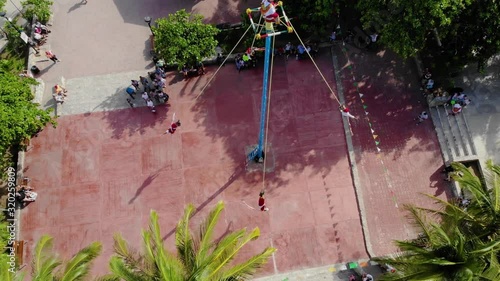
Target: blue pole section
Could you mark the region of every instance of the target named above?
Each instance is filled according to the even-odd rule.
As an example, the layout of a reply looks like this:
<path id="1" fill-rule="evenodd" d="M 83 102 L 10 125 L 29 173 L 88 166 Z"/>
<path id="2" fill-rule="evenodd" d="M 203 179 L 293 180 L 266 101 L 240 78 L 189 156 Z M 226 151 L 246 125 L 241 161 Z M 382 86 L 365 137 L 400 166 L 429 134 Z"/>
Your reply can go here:
<path id="1" fill-rule="evenodd" d="M 265 55 L 264 64 L 263 87 L 262 94 L 261 111 L 260 130 L 258 143 L 257 154 L 258 157 L 261 158 L 263 157 L 265 128 L 266 119 L 267 101 L 268 83 L 269 73 L 270 60 L 271 50 L 271 36 L 265 37 Z"/>

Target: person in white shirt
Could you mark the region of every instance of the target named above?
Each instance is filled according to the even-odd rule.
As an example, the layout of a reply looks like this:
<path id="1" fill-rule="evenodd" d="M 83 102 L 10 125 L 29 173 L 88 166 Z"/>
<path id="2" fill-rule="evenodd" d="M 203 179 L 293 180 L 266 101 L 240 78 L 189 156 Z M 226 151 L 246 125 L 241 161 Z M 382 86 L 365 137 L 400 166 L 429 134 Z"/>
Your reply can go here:
<path id="1" fill-rule="evenodd" d="M 148 101 L 149 97 L 149 96 L 147 92 L 143 92 L 142 97 L 146 102 Z"/>
<path id="2" fill-rule="evenodd" d="M 342 116 L 349 118 L 358 119 L 358 118 L 352 115 L 349 110 L 345 105 L 341 105 L 340 108 Z"/>
<path id="3" fill-rule="evenodd" d="M 154 104 L 152 100 L 150 99 L 147 100 L 147 106 L 152 110 L 150 111 L 154 113 L 156 112 Z"/>
<path id="4" fill-rule="evenodd" d="M 374 279 L 372 275 L 365 273 L 362 275 L 362 281 L 374 281 Z"/>
<path id="5" fill-rule="evenodd" d="M 418 119 L 418 123 L 415 125 L 418 125 L 424 121 L 428 119 L 428 117 L 429 117 L 427 112 L 425 111 L 423 111 L 418 117 L 414 119 L 414 120 Z"/>

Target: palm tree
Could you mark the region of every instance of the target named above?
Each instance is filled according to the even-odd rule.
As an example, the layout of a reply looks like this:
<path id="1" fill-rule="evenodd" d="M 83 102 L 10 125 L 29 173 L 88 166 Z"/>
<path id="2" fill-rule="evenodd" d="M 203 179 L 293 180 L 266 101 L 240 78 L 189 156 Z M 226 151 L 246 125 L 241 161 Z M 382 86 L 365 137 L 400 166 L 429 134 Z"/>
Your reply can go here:
<path id="1" fill-rule="evenodd" d="M 115 235 L 115 254 L 110 261 L 110 268 L 115 277 L 128 281 L 146 281 L 153 280 L 176 281 L 246 280 L 259 268 L 264 264 L 276 249 L 269 247 L 262 252 L 239 264 L 235 264 L 232 262 L 240 250 L 249 242 L 258 238 L 260 234 L 258 227 L 247 233 L 246 228 L 225 235 L 217 241 L 213 241 L 213 234 L 220 215 L 224 208 L 222 200 L 214 208 L 202 223 L 198 235 L 193 235 L 189 228 L 189 223 L 196 210 L 191 204 L 186 207 L 184 214 L 177 226 L 175 236 L 175 242 L 177 250 L 176 254 L 168 252 L 164 247 L 157 213 L 151 210 L 149 230 L 143 230 L 144 254 L 130 250 L 128 245 L 121 235 Z"/>
<path id="2" fill-rule="evenodd" d="M 500 166 L 495 164 L 490 159 L 486 163 L 485 178 L 486 182 L 484 182 L 461 163 L 453 163 L 452 166 L 458 173 L 453 174 L 453 179 L 457 181 L 462 189 L 471 195 L 471 201 L 466 210 L 467 215 L 463 217 L 466 223 L 464 225 L 471 234 L 477 236 L 485 241 L 498 238 L 500 237 Z"/>
<path id="3" fill-rule="evenodd" d="M 32 264 L 32 271 L 31 273 L 32 281 L 74 281 L 85 280 L 89 272 L 93 260 L 101 253 L 102 247 L 99 242 L 94 242 L 74 255 L 70 260 L 64 263 L 52 253 L 52 248 L 53 238 L 47 235 L 43 235 L 37 243 L 33 257 Z M 19 281 L 24 280 L 24 275 L 9 271 L 11 265 L 3 262 L 0 265 L 0 280 L 5 281 Z"/>
<path id="4" fill-rule="evenodd" d="M 405 206 L 411 213 L 414 223 L 423 232 L 418 239 L 407 241 L 395 241 L 402 252 L 394 257 L 374 259 L 380 262 L 389 264 L 398 270 L 393 274 L 386 274 L 380 277 L 381 281 L 395 280 L 408 281 L 414 280 L 445 281 L 500 280 L 500 266 L 498 262 L 497 255 L 500 248 L 500 239 L 485 242 L 476 237 L 467 237 L 456 222 L 449 223 L 450 220 L 429 220 L 426 211 L 413 206 Z"/>

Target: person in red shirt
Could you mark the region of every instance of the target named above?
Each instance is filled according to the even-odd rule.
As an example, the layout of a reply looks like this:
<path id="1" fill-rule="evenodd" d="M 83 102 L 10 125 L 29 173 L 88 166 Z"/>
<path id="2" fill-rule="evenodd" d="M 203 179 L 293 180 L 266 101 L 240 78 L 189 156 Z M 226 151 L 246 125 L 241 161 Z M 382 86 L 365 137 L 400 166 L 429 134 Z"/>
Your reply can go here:
<path id="1" fill-rule="evenodd" d="M 181 126 L 180 120 L 177 121 L 172 123 L 171 126 L 165 133 L 174 134 L 177 128 Z"/>
<path id="2" fill-rule="evenodd" d="M 259 195 L 259 198 L 258 203 L 261 211 L 269 211 L 269 207 L 268 209 L 265 205 L 264 191 L 261 191 Z"/>

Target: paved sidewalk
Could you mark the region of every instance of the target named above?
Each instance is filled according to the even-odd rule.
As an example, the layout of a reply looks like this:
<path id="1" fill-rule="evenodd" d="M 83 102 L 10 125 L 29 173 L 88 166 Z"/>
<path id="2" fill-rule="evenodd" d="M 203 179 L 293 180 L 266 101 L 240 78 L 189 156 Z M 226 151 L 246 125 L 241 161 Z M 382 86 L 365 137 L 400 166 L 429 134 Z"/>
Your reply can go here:
<path id="1" fill-rule="evenodd" d="M 456 86 L 464 88 L 465 92 L 473 102 L 464 109 L 463 113 L 466 117 L 471 131 L 479 159 L 483 167 L 486 160 L 491 159 L 498 164 L 500 163 L 500 72 L 500 54 L 490 60 L 484 74 L 478 72 L 475 64 L 468 67 L 454 80 Z"/>
<path id="2" fill-rule="evenodd" d="M 404 204 L 410 203 L 423 207 L 431 207 L 432 202 L 420 193 L 433 194 L 443 198 L 452 195 L 439 172 L 443 164 L 436 134 L 430 121 L 417 126 L 414 119 L 424 108 L 424 101 L 418 90 L 418 76 L 414 71 L 414 64 L 410 61 L 406 62 L 387 51 L 373 52 L 362 51 L 347 45 L 344 51 L 341 45 L 334 48 L 342 73 L 342 83 L 347 104 L 353 114 L 361 119 L 350 121 L 352 129 L 355 163 L 358 173 L 355 177 L 359 178 L 358 197 L 363 197 L 364 206 L 360 206 L 367 220 L 362 227 L 370 233 L 365 232 L 368 251 L 375 256 L 391 254 L 398 251 L 392 241 L 415 238 L 417 234 L 406 216 Z"/>

